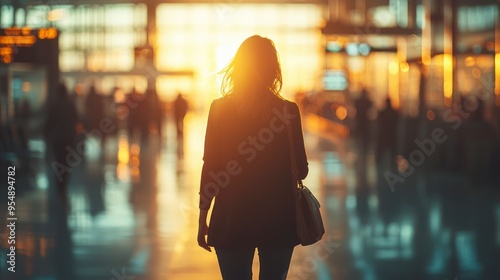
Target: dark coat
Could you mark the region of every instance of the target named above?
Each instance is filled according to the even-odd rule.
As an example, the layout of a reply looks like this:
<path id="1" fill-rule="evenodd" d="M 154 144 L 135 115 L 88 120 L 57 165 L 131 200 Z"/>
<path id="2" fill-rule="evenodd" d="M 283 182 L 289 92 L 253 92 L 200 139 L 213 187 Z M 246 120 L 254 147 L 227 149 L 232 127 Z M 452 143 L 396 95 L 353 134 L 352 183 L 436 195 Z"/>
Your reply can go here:
<path id="1" fill-rule="evenodd" d="M 308 172 L 308 165 L 305 151 L 299 110 L 296 104 L 273 96 L 259 108 L 255 117 L 240 111 L 234 98 L 227 97 L 216 100 L 211 105 L 206 133 L 204 159 L 200 190 L 200 209 L 209 209 L 214 195 L 216 194 L 208 232 L 208 244 L 217 248 L 252 248 L 260 246 L 275 247 L 289 247 L 299 244 L 295 229 L 295 219 L 288 135 L 286 121 L 291 120 L 295 151 L 300 179 L 305 178 Z M 286 105 L 288 118 L 284 111 Z"/>

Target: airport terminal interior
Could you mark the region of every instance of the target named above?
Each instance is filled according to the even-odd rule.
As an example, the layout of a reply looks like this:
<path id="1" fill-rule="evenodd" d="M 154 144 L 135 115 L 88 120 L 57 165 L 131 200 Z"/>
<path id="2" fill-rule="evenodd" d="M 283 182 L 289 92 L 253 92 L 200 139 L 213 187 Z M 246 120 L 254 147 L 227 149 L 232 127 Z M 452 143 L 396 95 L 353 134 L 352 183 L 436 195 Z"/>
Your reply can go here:
<path id="1" fill-rule="evenodd" d="M 0 279 L 57 280 L 167 280 L 222 279 L 215 253 L 203 250 L 197 244 L 200 181 L 208 114 L 211 102 L 221 96 L 221 70 L 228 64 L 243 40 L 257 33 L 274 41 L 282 68 L 283 84 L 281 95 L 299 106 L 309 169 L 305 184 L 318 198 L 326 232 L 321 240 L 311 246 L 296 246 L 286 280 L 500 280 L 500 2 L 496 0 L 251 0 L 176 0 L 0 0 L 0 221 Z M 253 261 L 253 279 L 259 279 L 258 253 Z M 66 145 L 69 136 L 75 145 Z"/>

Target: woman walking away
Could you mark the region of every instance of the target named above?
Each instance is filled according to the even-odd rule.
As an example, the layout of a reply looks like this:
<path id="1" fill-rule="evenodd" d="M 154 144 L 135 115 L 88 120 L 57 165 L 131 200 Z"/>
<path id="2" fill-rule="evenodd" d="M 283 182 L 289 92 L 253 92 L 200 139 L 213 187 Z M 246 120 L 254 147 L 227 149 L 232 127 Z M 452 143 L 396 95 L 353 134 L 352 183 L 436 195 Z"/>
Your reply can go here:
<path id="1" fill-rule="evenodd" d="M 304 179 L 308 172 L 308 165 L 305 151 L 299 110 L 296 104 L 281 98 L 282 76 L 278 55 L 273 42 L 269 39 L 255 35 L 246 39 L 241 45 L 229 65 L 220 72 L 224 75 L 221 89 L 223 97 L 213 101 L 209 114 L 205 140 L 204 161 L 201 177 L 200 191 L 198 245 L 208 251 L 214 246 L 223 280 L 252 280 L 252 265 L 255 249 L 258 250 L 260 266 L 259 280 L 277 280 L 286 279 L 293 249 L 299 243 L 296 230 L 289 143 L 287 125 L 291 123 L 291 128 L 299 179 Z M 214 200 L 209 226 L 207 224 L 207 214 L 212 204 Z"/>

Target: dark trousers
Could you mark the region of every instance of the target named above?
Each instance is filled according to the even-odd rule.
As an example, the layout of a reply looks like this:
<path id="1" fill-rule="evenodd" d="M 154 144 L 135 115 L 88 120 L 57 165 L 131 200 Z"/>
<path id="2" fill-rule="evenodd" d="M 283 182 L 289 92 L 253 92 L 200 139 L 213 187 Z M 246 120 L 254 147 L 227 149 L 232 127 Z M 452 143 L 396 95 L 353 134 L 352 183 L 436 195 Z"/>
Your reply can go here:
<path id="1" fill-rule="evenodd" d="M 252 266 L 255 249 L 225 249 L 215 248 L 223 280 L 252 280 Z M 286 280 L 287 275 L 293 250 L 293 247 L 287 248 L 265 248 L 259 247 L 258 249 L 260 266 L 259 280 Z"/>

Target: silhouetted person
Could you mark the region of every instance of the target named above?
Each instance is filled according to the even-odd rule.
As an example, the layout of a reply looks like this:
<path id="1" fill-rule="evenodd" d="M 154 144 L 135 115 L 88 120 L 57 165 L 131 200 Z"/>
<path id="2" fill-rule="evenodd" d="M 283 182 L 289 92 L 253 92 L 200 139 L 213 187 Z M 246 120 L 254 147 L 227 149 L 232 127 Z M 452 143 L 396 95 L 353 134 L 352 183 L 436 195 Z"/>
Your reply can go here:
<path id="1" fill-rule="evenodd" d="M 304 179 L 308 172 L 308 165 L 305 151 L 298 105 L 281 97 L 279 93 L 282 85 L 281 69 L 274 44 L 271 40 L 258 36 L 251 36 L 242 43 L 233 59 L 225 69 L 221 71 L 224 75 L 221 90 L 224 97 L 213 101 L 210 109 L 207 126 L 200 189 L 200 209 L 198 239 L 199 246 L 211 252 L 210 246 L 215 248 L 223 280 L 243 280 L 252 279 L 252 265 L 255 248 L 259 250 L 260 270 L 260 279 L 285 279 L 287 274 L 294 247 L 299 244 L 296 229 L 289 143 L 286 125 L 291 124 L 298 170 L 297 179 Z M 215 195 L 216 196 L 210 221 L 210 226 L 207 225 L 207 215 Z"/>
<path id="2" fill-rule="evenodd" d="M 321 111 L 321 116 L 325 117 L 325 118 L 333 121 L 336 120 L 336 116 L 333 109 L 334 103 L 333 101 L 329 100 L 324 100 L 326 101 L 322 104 Z"/>
<path id="3" fill-rule="evenodd" d="M 27 142 L 28 144 L 29 134 L 29 125 L 32 112 L 31 107 L 28 100 L 24 99 L 22 102 L 20 109 L 20 120 L 21 118 L 20 127 L 20 135 L 19 135 L 21 139 L 23 147 L 28 151 Z"/>
<path id="4" fill-rule="evenodd" d="M 131 91 L 126 97 L 126 101 L 125 103 L 128 109 L 127 123 L 127 127 L 130 140 L 134 135 L 135 131 L 139 130 L 141 126 L 140 106 L 139 104 L 144 97 L 133 87 Z"/>
<path id="5" fill-rule="evenodd" d="M 184 135 L 183 136 L 184 128 L 184 119 L 188 111 L 189 106 L 187 100 L 183 97 L 181 93 L 179 93 L 173 103 L 174 107 L 174 117 L 176 125 L 177 137 L 177 139 L 182 139 Z"/>
<path id="6" fill-rule="evenodd" d="M 372 101 L 369 99 L 367 89 L 363 89 L 360 97 L 355 101 L 356 115 L 355 125 L 356 124 L 355 130 L 355 134 L 358 141 L 360 154 L 363 159 L 366 155 L 368 148 L 370 133 L 370 127 L 369 112 L 373 105 Z M 364 161 L 362 164 L 365 165 Z"/>
<path id="7" fill-rule="evenodd" d="M 27 99 L 24 99 L 21 104 L 20 109 L 20 113 L 19 117 L 20 117 L 23 123 L 23 127 L 26 128 L 28 127 L 29 120 L 31 117 L 31 107 Z"/>
<path id="8" fill-rule="evenodd" d="M 160 101 L 157 94 L 156 89 L 151 87 L 146 90 L 144 98 L 141 102 L 138 103 L 138 113 L 139 115 L 137 120 L 140 124 L 141 132 L 141 136 L 143 140 L 147 139 L 152 131 L 155 129 L 161 140 L 162 130 L 162 110 Z"/>
<path id="9" fill-rule="evenodd" d="M 471 114 L 469 119 L 473 122 L 480 123 L 484 122 L 484 114 L 486 107 L 485 109 L 485 104 L 483 99 L 472 97 L 470 97 L 471 103 L 475 103 L 477 104 L 477 108 L 476 109 L 471 111 Z M 463 98 L 462 101 L 463 105 L 462 103 L 463 108 L 470 108 L 464 103 L 467 102 L 467 98 Z"/>
<path id="10" fill-rule="evenodd" d="M 28 149 L 28 135 L 29 137 L 28 128 L 28 124 L 29 118 L 31 114 L 30 108 L 27 100 L 23 99 L 22 101 L 14 103 L 14 109 L 15 115 L 10 124 L 10 127 L 12 135 L 12 140 L 15 146 L 15 150 L 19 155 L 26 156 Z"/>
<path id="11" fill-rule="evenodd" d="M 483 100 L 473 96 L 462 98 L 462 109 L 470 112 L 469 119 L 465 118 L 463 126 L 463 134 L 462 139 L 464 146 L 463 150 L 465 158 L 463 162 L 467 172 L 476 183 L 483 183 L 487 181 L 492 173 L 497 173 L 492 164 L 494 161 L 495 146 L 497 142 L 494 128 L 489 122 L 485 121 L 485 117 L 484 115 L 486 108 Z"/>
<path id="12" fill-rule="evenodd" d="M 58 88 L 57 97 L 55 101 L 49 109 L 45 130 L 48 147 L 52 154 L 55 161 L 50 164 L 55 173 L 57 190 L 64 204 L 67 204 L 67 187 L 69 179 L 70 170 L 75 167 L 73 162 L 68 162 L 68 155 L 70 151 L 76 151 L 75 147 L 77 139 L 76 131 L 77 115 L 75 105 L 70 100 L 65 84 L 60 84 Z"/>
<path id="13" fill-rule="evenodd" d="M 159 137 L 159 139 L 161 139 L 162 133 L 162 125 L 163 111 L 162 104 L 158 96 L 158 94 L 155 88 L 152 88 L 148 90 L 149 95 L 148 93 L 147 97 L 149 98 L 149 104 L 151 111 L 151 120 L 153 127 L 155 127 Z"/>
<path id="14" fill-rule="evenodd" d="M 96 130 L 100 130 L 99 123 L 104 119 L 105 115 L 104 105 L 102 96 L 98 94 L 95 86 L 91 85 L 87 96 L 85 102 L 85 114 L 87 122 L 88 129 L 89 131 Z M 103 138 L 104 139 L 97 139 L 101 141 L 101 145 L 104 144 L 105 133 L 101 133 Z"/>
<path id="15" fill-rule="evenodd" d="M 378 127 L 377 131 L 377 135 L 376 158 L 379 164 L 383 159 L 386 154 L 389 153 L 390 161 L 394 164 L 395 160 L 397 145 L 397 135 L 398 113 L 392 107 L 390 98 L 388 96 L 386 100 L 386 105 L 384 109 L 379 112 L 377 120 Z"/>

